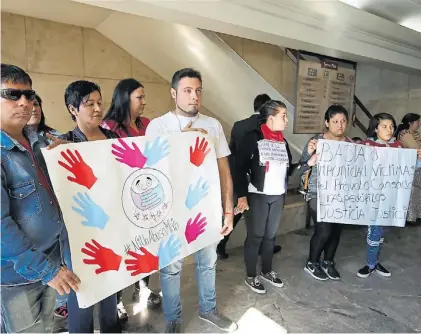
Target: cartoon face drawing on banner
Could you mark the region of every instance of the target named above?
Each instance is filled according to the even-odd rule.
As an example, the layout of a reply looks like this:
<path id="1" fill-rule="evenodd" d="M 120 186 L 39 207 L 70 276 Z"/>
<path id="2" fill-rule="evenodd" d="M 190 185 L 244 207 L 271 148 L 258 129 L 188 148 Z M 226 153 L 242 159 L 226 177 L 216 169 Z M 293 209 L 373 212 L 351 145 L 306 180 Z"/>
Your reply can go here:
<path id="1" fill-rule="evenodd" d="M 132 223 L 141 228 L 152 228 L 160 224 L 166 218 L 172 207 L 173 198 L 172 187 L 168 178 L 158 170 L 150 168 L 143 168 L 132 173 L 125 182 L 122 195 L 122 203 L 123 209 L 127 217 Z"/>
<path id="2" fill-rule="evenodd" d="M 152 210 L 164 201 L 164 193 L 163 188 L 161 184 L 155 176 L 151 174 L 144 174 L 137 177 L 133 182 L 131 186 L 131 194 L 133 201 L 137 208 L 143 211 Z"/>

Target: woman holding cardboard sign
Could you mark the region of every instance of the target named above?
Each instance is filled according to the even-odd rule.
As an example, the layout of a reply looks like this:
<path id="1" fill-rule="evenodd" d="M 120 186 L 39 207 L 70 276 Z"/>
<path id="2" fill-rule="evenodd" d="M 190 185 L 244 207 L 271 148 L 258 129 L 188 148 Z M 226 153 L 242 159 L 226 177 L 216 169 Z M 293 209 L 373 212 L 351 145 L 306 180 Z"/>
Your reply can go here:
<path id="1" fill-rule="evenodd" d="M 146 105 L 146 100 L 144 86 L 138 81 L 132 78 L 128 78 L 120 81 L 115 88 L 110 108 L 103 121 L 101 127 L 114 132 L 121 138 L 143 136 L 150 121 L 147 117 L 142 116 Z M 119 291 L 117 294 L 118 303 L 117 307 L 120 320 L 124 321 L 128 319 L 128 315 L 123 302 L 123 291 Z M 161 296 L 153 291 L 150 292 L 147 302 L 148 307 L 153 308 L 157 308 L 161 306 Z M 136 282 L 132 298 L 133 302 L 139 302 L 142 290 L 140 282 Z M 147 288 L 149 282 L 149 275 L 142 279 Z"/>
<path id="2" fill-rule="evenodd" d="M 282 287 L 283 283 L 276 272 L 272 270 L 272 264 L 274 241 L 282 216 L 284 204 L 290 158 L 288 146 L 282 134 L 288 123 L 286 105 L 279 101 L 269 100 L 259 109 L 261 126 L 246 134 L 236 156 L 236 166 L 234 176 L 234 183 L 235 193 L 239 196 L 237 210 L 241 212 L 247 211 L 245 215 L 247 231 L 244 254 L 247 274 L 245 280 L 246 285 L 254 292 L 262 294 L 267 292 L 260 280 L 261 279 L 277 287 Z M 256 268 L 260 247 L 261 249 L 262 268 L 259 277 Z M 250 184 L 248 179 L 250 175 Z"/>
<path id="3" fill-rule="evenodd" d="M 396 128 L 396 122 L 392 115 L 385 113 L 380 113 L 373 116 L 373 117 L 370 121 L 367 133 L 368 139 L 360 144 L 372 146 L 383 147 L 404 148 L 403 143 L 399 141 L 393 136 Z M 367 278 L 371 273 L 375 272 L 381 276 L 386 277 L 391 277 L 390 271 L 388 270 L 379 263 L 379 258 L 380 248 L 383 241 L 383 230 L 382 226 L 375 225 L 374 221 L 372 226 L 368 226 L 367 241 L 367 246 L 366 265 L 357 271 L 357 276 L 361 278 Z M 421 159 L 421 149 L 417 149 L 418 159 Z"/>
<path id="4" fill-rule="evenodd" d="M 310 215 L 315 223 L 315 230 L 310 242 L 310 250 L 308 259 L 304 270 L 317 280 L 325 280 L 330 279 L 335 280 L 339 280 L 340 276 L 335 267 L 334 258 L 339 243 L 342 225 L 337 223 L 319 222 L 317 220 L 317 154 L 316 155 L 317 140 L 322 139 L 351 142 L 353 141 L 344 135 L 349 117 L 346 109 L 340 105 L 332 105 L 327 110 L 325 114 L 325 123 L 327 131 L 312 138 L 310 140 L 304 149 L 300 160 L 299 167 L 303 171 L 302 181 L 305 185 L 306 191 L 305 199 L 309 204 Z M 324 252 L 324 261 L 320 263 L 321 252 Z"/>

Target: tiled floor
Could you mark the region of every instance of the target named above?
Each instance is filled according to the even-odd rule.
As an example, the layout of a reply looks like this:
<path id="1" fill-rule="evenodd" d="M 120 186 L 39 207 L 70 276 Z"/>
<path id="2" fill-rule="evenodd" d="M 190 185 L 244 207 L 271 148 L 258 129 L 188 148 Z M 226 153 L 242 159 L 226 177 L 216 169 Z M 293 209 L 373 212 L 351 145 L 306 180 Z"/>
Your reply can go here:
<path id="1" fill-rule="evenodd" d="M 365 246 L 365 228 L 347 228 L 343 233 L 336 260 L 338 269 L 343 277 L 339 282 L 317 282 L 303 271 L 311 231 L 298 231 L 278 238 L 283 247 L 282 253 L 274 256 L 274 269 L 279 272 L 285 283 L 285 287 L 280 289 L 267 286 L 268 290 L 267 295 L 258 295 L 249 290 L 244 283 L 244 269 L 241 249 L 233 250 L 228 260 L 219 262 L 217 268 L 217 297 L 219 309 L 233 319 L 249 325 L 240 327 L 240 333 L 255 333 L 259 330 L 268 331 L 265 322 L 249 314 L 252 310 L 257 310 L 283 327 L 289 332 L 421 332 L 421 226 L 401 229 L 393 228 L 386 231 L 381 257 L 381 263 L 391 270 L 393 277 L 387 280 L 375 274 L 366 279 L 356 278 L 356 272 L 364 262 Z M 183 320 L 183 331 L 188 332 L 199 332 L 203 333 L 218 332 L 217 329 L 201 321 L 197 316 L 197 293 L 192 264 L 184 267 L 182 283 Z M 130 302 L 131 290 L 127 289 L 125 293 L 130 317 L 126 330 L 130 332 L 146 332 L 150 333 L 163 332 L 165 325 L 162 311 L 141 310 L 142 305 L 134 305 L 137 314 L 133 315 L 133 306 Z M 155 274 L 151 281 L 151 288 L 159 288 L 158 278 Z M 249 323 L 257 325 L 252 328 Z"/>

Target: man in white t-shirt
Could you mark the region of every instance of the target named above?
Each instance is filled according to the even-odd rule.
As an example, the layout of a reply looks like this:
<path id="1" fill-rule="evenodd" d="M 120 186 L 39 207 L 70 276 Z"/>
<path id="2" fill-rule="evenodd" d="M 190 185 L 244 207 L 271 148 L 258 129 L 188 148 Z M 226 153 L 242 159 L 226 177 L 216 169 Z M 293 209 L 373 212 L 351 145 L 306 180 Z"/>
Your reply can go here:
<path id="1" fill-rule="evenodd" d="M 146 130 L 146 135 L 154 136 L 172 133 L 190 131 L 199 131 L 208 134 L 210 140 L 214 141 L 220 178 L 224 216 L 224 224 L 220 234 L 224 236 L 231 232 L 233 228 L 233 189 L 228 160 L 230 152 L 222 127 L 218 120 L 199 113 L 201 103 L 202 83 L 201 74 L 196 70 L 189 68 L 178 70 L 173 76 L 171 86 L 171 95 L 175 102 L 176 108 L 160 117 L 152 120 Z M 216 253 L 216 243 L 199 251 L 194 254 L 199 301 L 199 317 L 203 320 L 208 321 L 224 331 L 230 332 L 237 329 L 237 324 L 220 313 L 216 307 L 216 294 L 215 287 L 217 254 Z M 160 270 L 160 280 L 163 297 L 163 308 L 167 323 L 166 333 L 179 333 L 181 325 L 180 279 L 183 259 Z"/>

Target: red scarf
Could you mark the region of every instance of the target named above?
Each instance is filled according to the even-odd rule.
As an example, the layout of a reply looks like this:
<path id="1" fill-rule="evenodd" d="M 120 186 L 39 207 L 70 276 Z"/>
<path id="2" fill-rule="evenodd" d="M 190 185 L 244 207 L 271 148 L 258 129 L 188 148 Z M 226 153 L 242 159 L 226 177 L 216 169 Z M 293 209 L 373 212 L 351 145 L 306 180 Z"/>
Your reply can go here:
<path id="1" fill-rule="evenodd" d="M 269 140 L 282 142 L 284 141 L 284 137 L 282 132 L 280 131 L 272 131 L 266 124 L 262 124 L 261 127 L 260 126 L 264 139 Z"/>
<path id="2" fill-rule="evenodd" d="M 262 132 L 263 136 L 265 140 L 269 140 L 282 142 L 284 141 L 284 137 L 282 132 L 280 131 L 272 131 L 266 124 L 262 124 L 260 128 Z M 269 170 L 269 161 L 267 161 L 265 167 L 266 167 L 265 172 L 267 173 Z"/>

